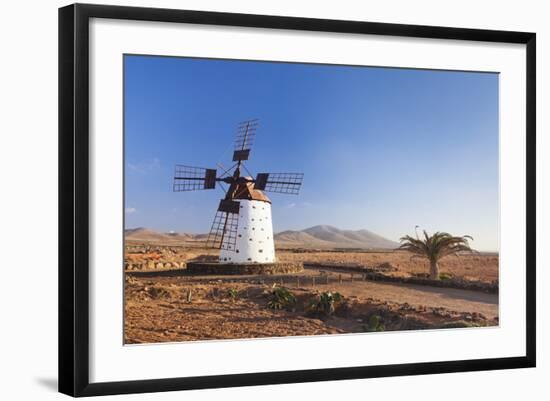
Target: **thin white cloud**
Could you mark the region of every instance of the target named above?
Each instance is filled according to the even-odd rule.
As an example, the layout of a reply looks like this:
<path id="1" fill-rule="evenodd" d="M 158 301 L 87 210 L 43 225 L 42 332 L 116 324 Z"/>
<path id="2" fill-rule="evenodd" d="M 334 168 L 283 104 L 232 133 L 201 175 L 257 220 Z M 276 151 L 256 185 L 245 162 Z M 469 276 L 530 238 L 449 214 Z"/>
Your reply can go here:
<path id="1" fill-rule="evenodd" d="M 127 163 L 127 168 L 132 171 L 140 173 L 145 173 L 160 168 L 160 161 L 158 158 L 154 158 L 142 162 L 136 163 Z"/>
<path id="2" fill-rule="evenodd" d="M 312 203 L 308 202 L 302 202 L 298 203 L 292 202 L 291 203 L 287 203 L 285 207 L 288 209 L 299 208 L 303 208 L 312 207 L 313 205 Z"/>
<path id="3" fill-rule="evenodd" d="M 128 207 L 126 208 L 125 209 L 125 213 L 130 214 L 137 212 L 137 209 L 133 207 Z"/>

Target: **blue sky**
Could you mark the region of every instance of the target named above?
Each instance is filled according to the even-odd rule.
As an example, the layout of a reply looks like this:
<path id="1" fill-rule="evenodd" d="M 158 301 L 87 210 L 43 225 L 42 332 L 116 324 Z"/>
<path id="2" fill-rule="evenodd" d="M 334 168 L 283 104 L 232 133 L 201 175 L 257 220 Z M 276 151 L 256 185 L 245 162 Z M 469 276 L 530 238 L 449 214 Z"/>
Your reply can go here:
<path id="1" fill-rule="evenodd" d="M 224 195 L 221 190 L 172 193 L 173 165 L 178 164 L 215 168 L 217 163 L 230 167 L 236 125 L 243 120 L 259 117 L 260 125 L 247 167 L 252 172 L 304 172 L 304 181 L 300 196 L 269 194 L 273 204 L 274 230 L 301 229 L 322 223 L 345 229 L 367 229 L 394 240 L 405 234 L 413 234 L 415 224 L 430 231 L 446 231 L 456 235 L 471 234 L 475 240 L 473 244 L 478 250 L 498 250 L 498 74 L 360 67 L 141 56 L 125 56 L 125 215 L 127 228 L 146 227 L 164 231 L 208 233 L 219 199 Z"/>

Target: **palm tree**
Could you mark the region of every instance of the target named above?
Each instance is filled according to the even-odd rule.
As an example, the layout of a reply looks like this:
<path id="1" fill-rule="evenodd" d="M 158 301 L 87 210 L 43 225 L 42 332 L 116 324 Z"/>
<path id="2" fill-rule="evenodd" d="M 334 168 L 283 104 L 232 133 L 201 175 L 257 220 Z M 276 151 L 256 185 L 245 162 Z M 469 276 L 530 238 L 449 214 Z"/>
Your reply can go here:
<path id="1" fill-rule="evenodd" d="M 430 263 L 430 279 L 439 279 L 439 267 L 438 263 L 440 259 L 448 255 L 455 254 L 461 251 L 473 252 L 469 245 L 468 240 L 474 240 L 471 236 L 467 235 L 459 237 L 443 232 L 437 232 L 430 236 L 424 229 L 424 239 L 414 238 L 408 235 L 400 238 L 401 246 L 397 249 L 405 250 L 414 254 L 414 257 L 420 257 L 428 259 Z"/>

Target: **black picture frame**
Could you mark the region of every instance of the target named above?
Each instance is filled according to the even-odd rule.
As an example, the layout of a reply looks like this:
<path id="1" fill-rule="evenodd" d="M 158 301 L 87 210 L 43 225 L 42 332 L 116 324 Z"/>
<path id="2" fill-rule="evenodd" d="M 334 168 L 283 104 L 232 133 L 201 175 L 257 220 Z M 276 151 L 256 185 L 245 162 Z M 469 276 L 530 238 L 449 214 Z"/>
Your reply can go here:
<path id="1" fill-rule="evenodd" d="M 535 249 L 536 231 L 536 159 L 536 33 L 379 23 L 196 11 L 80 4 L 59 8 L 59 391 L 72 396 L 84 396 L 228 387 L 351 379 L 534 367 L 536 363 L 536 253 Z M 89 166 L 89 100 L 88 62 L 89 58 L 89 20 L 94 17 L 99 18 L 280 29 L 476 41 L 525 44 L 526 48 L 526 206 L 526 317 L 526 355 L 519 357 L 452 361 L 273 372 L 94 383 L 89 382 L 89 265 L 89 184 L 88 180 Z"/>

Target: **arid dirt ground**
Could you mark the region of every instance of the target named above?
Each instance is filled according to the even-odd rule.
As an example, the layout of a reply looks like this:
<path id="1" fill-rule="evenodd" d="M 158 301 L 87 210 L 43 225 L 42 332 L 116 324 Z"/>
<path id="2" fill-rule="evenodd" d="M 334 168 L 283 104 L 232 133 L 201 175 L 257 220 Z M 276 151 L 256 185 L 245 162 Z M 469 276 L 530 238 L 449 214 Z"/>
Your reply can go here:
<path id="1" fill-rule="evenodd" d="M 397 269 L 390 275 L 404 276 L 427 273 L 429 268 L 427 260 L 412 258 L 410 254 L 405 252 L 374 252 L 334 251 L 330 252 L 322 251 L 315 252 L 305 251 L 287 251 L 278 253 L 280 260 L 298 260 L 306 262 L 345 264 L 349 263 L 370 266 L 377 266 L 388 264 Z M 469 280 L 477 280 L 485 282 L 492 282 L 498 279 L 498 269 L 499 257 L 495 254 L 466 254 L 458 256 L 451 255 L 443 258 L 439 264 L 441 272 Z"/>
<path id="2" fill-rule="evenodd" d="M 404 276 L 425 273 L 428 267 L 421 261 L 401 252 L 317 251 L 279 250 L 278 255 L 280 261 L 298 260 L 314 264 L 299 274 L 259 276 L 199 276 L 185 274 L 185 262 L 198 257 L 213 256 L 212 252 L 194 248 L 153 246 L 131 245 L 127 247 L 125 295 L 125 343 L 171 342 L 177 341 L 266 337 L 437 328 L 492 326 L 498 325 L 498 295 L 476 291 L 364 280 L 362 275 L 344 270 L 346 265 L 391 266 L 390 274 Z M 498 255 L 459 255 L 442 259 L 441 271 L 465 279 L 490 282 L 498 281 Z M 313 311 L 309 305 L 324 292 L 338 292 L 343 298 L 335 304 L 334 312 L 329 315 Z M 271 309 L 267 306 L 275 288 L 287 288 L 297 299 L 289 308 Z M 331 264 L 337 267 L 315 266 L 315 263 Z"/>

